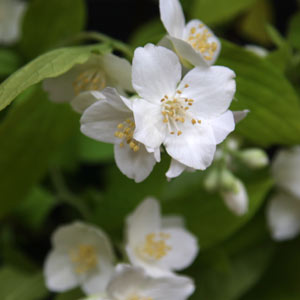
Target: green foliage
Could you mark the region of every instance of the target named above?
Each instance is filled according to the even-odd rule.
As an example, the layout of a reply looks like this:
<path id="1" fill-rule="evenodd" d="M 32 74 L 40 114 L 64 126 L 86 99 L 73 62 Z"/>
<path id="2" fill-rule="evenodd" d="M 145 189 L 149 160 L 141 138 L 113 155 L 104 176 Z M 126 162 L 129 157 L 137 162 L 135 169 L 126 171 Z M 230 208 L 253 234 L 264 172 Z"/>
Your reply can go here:
<path id="1" fill-rule="evenodd" d="M 292 18 L 289 25 L 288 38 L 288 40 L 292 46 L 299 50 L 300 50 L 300 12 L 298 11 Z"/>
<path id="2" fill-rule="evenodd" d="M 194 0 L 190 7 L 189 11 L 191 18 L 199 19 L 205 23 L 211 25 L 219 24 L 232 18 L 244 11 L 252 5 L 256 0 L 226 0 L 228 1 L 220 0 Z"/>
<path id="3" fill-rule="evenodd" d="M 41 81 L 46 78 L 59 76 L 67 71 L 76 64 L 84 63 L 89 57 L 92 51 L 102 53 L 109 51 L 108 45 L 103 44 L 101 45 L 88 46 L 65 48 L 58 49 L 47 53 L 37 58 L 20 69 L 3 82 L 0 87 L 0 110 L 6 107 L 12 100 L 29 87 Z"/>
<path id="4" fill-rule="evenodd" d="M 199 257 L 194 265 L 190 269 L 190 273 L 195 279 L 197 290 L 190 299 L 230 300 L 237 300 L 259 280 L 266 269 L 269 265 L 274 254 L 275 246 L 273 242 L 268 238 L 264 228 L 263 217 L 260 217 L 249 223 L 230 239 L 207 252 L 200 253 Z M 254 297 L 250 299 L 270 299 L 264 298 Z"/>
<path id="5" fill-rule="evenodd" d="M 73 36 L 83 30 L 85 23 L 85 18 L 86 16 L 84 0 L 53 0 L 49 1 L 39 0 L 32 0 L 29 5 L 23 20 L 22 33 L 22 38 L 20 42 L 20 48 L 27 58 L 33 58 L 42 53 L 57 46 L 65 40 Z"/>
<path id="6" fill-rule="evenodd" d="M 237 91 L 233 102 L 230 109 L 234 110 L 249 109 L 251 113 L 238 125 L 237 130 L 240 134 L 254 143 L 264 147 L 276 144 L 291 145 L 300 143 L 300 121 L 299 116 L 300 112 L 299 99 L 293 87 L 281 72 L 269 62 L 247 51 L 242 48 L 224 41 L 221 56 L 217 63 L 228 67 L 234 70 L 236 74 Z"/>
<path id="7" fill-rule="evenodd" d="M 84 296 L 84 294 L 79 290 L 81 289 L 76 289 L 63 293 L 59 294 L 53 299 L 56 300 L 74 300 L 85 297 Z"/>
<path id="8" fill-rule="evenodd" d="M 17 53 L 12 50 L 6 49 L 1 49 L 0 47 L 0 78 L 4 78 L 4 77 L 8 76 L 19 68 L 21 64 L 21 60 Z"/>
<path id="9" fill-rule="evenodd" d="M 5 266 L 0 269 L 0 280 L 1 284 L 0 293 L 0 300 L 20 300 L 18 299 L 26 300 L 39 300 L 48 295 L 48 291 L 44 285 L 44 278 L 40 272 L 32 273 L 26 273 L 14 268 L 9 266 Z"/>
<path id="10" fill-rule="evenodd" d="M 2 145 L 0 149 L 0 192 L 2 201 L 0 203 L 0 217 L 2 217 L 24 198 L 34 185 L 38 182 L 48 169 L 48 165 L 55 152 L 60 149 L 70 136 L 74 135 L 74 130 L 78 130 L 75 113 L 73 113 L 68 105 L 57 105 L 49 102 L 44 92 L 39 89 L 25 101 L 24 100 L 12 109 L 0 126 L 0 144 Z"/>

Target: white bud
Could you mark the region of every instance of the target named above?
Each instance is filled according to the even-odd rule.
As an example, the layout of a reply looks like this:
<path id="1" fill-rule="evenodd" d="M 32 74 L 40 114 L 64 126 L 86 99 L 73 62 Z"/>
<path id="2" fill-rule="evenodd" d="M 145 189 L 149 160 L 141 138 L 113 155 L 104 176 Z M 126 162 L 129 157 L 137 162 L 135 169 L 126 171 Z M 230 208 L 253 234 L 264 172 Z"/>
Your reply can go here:
<path id="1" fill-rule="evenodd" d="M 220 176 L 220 172 L 215 168 L 211 168 L 213 169 L 209 170 L 207 175 L 204 180 L 203 185 L 204 183 L 204 188 L 208 191 L 213 191 L 217 189 L 219 185 Z"/>
<path id="2" fill-rule="evenodd" d="M 225 169 L 222 173 L 221 178 L 221 194 L 225 203 L 230 210 L 237 215 L 240 216 L 246 213 L 248 209 L 248 197 L 244 184 L 229 171 Z"/>
<path id="3" fill-rule="evenodd" d="M 252 149 L 240 151 L 238 155 L 239 159 L 243 162 L 249 167 L 255 169 L 257 169 L 265 167 L 267 164 L 268 166 L 269 160 L 267 155 L 263 150 L 254 148 Z"/>

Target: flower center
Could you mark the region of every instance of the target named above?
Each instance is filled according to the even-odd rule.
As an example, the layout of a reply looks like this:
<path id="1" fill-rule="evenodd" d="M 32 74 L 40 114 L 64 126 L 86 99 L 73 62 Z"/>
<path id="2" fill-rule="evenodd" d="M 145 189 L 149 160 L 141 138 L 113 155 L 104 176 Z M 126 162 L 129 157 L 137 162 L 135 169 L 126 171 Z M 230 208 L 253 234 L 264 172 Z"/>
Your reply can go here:
<path id="1" fill-rule="evenodd" d="M 159 233 L 151 233 L 147 235 L 146 235 L 144 244 L 142 246 L 139 250 L 139 254 L 143 256 L 144 257 L 156 260 L 158 260 L 162 258 L 168 254 L 168 252 L 173 248 L 167 244 L 166 241 L 171 238 L 170 234 L 169 234 L 161 232 Z"/>
<path id="2" fill-rule="evenodd" d="M 120 147 L 123 148 L 125 145 L 125 143 L 128 144 L 131 149 L 135 152 L 139 151 L 140 147 L 140 143 L 133 139 L 133 136 L 135 128 L 135 123 L 132 119 L 128 118 L 130 119 L 126 119 L 123 123 L 119 123 L 117 126 L 117 130 L 114 135 L 118 138 L 122 140 L 120 143 Z"/>
<path id="3" fill-rule="evenodd" d="M 179 137 L 183 132 L 179 128 L 179 123 L 184 123 L 188 118 L 194 126 L 196 123 L 200 124 L 202 120 L 198 120 L 192 117 L 192 116 L 188 111 L 193 104 L 195 100 L 182 97 L 182 91 L 177 90 L 174 97 L 170 98 L 166 95 L 161 99 L 162 107 L 162 115 L 164 116 L 163 123 L 167 124 L 170 134 L 175 134 L 176 132 Z M 187 83 L 183 88 L 188 88 L 189 86 Z"/>
<path id="4" fill-rule="evenodd" d="M 213 59 L 214 54 L 216 51 L 218 46 L 216 42 L 209 42 L 209 38 L 213 35 L 205 28 L 204 24 L 200 24 L 197 28 L 193 26 L 190 30 L 187 41 L 191 44 L 193 48 L 203 54 L 204 59 L 208 60 L 209 61 Z"/>
<path id="5" fill-rule="evenodd" d="M 125 300 L 153 300 L 152 298 L 148 297 L 142 297 L 135 294 L 130 296 Z"/>
<path id="6" fill-rule="evenodd" d="M 70 256 L 71 260 L 74 265 L 75 269 L 75 272 L 79 274 L 85 273 L 93 269 L 97 266 L 98 261 L 95 248 L 91 245 L 85 244 L 80 244 L 76 250 L 71 251 Z"/>
<path id="7" fill-rule="evenodd" d="M 99 91 L 105 88 L 106 86 L 106 78 L 105 74 L 102 70 L 96 69 L 88 69 L 77 76 L 73 83 L 73 87 L 75 95 L 77 95 L 82 92 L 86 91 L 99 90 Z"/>

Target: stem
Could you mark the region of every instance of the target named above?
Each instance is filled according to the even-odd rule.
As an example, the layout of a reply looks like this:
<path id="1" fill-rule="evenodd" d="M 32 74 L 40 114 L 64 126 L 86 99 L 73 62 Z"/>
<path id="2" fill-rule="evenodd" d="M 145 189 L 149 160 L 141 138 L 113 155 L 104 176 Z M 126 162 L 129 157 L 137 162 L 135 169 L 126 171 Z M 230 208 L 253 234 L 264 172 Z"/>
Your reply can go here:
<path id="1" fill-rule="evenodd" d="M 109 43 L 114 49 L 119 51 L 123 53 L 125 55 L 131 60 L 133 56 L 133 51 L 130 46 L 118 40 L 112 38 L 104 34 L 96 32 L 88 31 L 86 32 L 82 32 L 67 41 L 64 45 L 70 45 L 82 42 L 88 40 L 92 40 L 96 41 Z"/>
<path id="2" fill-rule="evenodd" d="M 50 174 L 52 182 L 58 194 L 58 197 L 61 201 L 66 203 L 75 208 L 84 218 L 84 219 L 89 220 L 90 218 L 90 212 L 88 208 L 81 200 L 81 199 L 72 194 L 67 187 L 61 173 L 58 169 L 54 168 L 54 169 L 50 170 Z"/>

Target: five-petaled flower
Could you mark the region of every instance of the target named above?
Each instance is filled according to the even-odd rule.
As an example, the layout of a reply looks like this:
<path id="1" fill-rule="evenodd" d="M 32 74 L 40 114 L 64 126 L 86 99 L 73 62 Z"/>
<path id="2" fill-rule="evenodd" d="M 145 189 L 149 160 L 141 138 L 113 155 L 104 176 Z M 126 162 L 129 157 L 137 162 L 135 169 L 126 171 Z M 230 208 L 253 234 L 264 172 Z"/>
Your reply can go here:
<path id="1" fill-rule="evenodd" d="M 85 293 L 88 294 L 103 292 L 112 275 L 114 268 L 114 256 L 111 245 L 108 238 L 105 233 L 96 227 L 79 222 L 76 222 L 68 225 L 62 226 L 55 231 L 52 237 L 52 243 L 53 249 L 48 255 L 45 263 L 44 272 L 46 285 L 50 291 L 62 292 L 73 288 L 77 286 L 81 286 Z"/>
<path id="2" fill-rule="evenodd" d="M 172 43 L 179 56 L 190 63 L 195 66 L 208 66 L 213 64 L 216 60 L 220 52 L 221 46 L 220 42 L 218 39 L 208 27 L 199 20 L 192 20 L 185 24 L 185 18 L 180 4 L 178 0 L 160 0 L 160 11 L 161 19 L 168 33 L 168 37 Z"/>
<path id="3" fill-rule="evenodd" d="M 149 275 L 160 277 L 159 276 L 169 275 L 176 270 L 181 270 L 189 266 L 195 258 L 199 249 L 196 238 L 184 228 L 183 222 L 179 219 L 175 217 L 169 217 L 161 218 L 159 205 L 157 200 L 150 198 L 145 199 L 127 219 L 127 240 L 126 251 L 130 261 L 133 265 L 143 267 Z"/>
<path id="4" fill-rule="evenodd" d="M 217 145 L 225 139 L 228 134 L 234 130 L 235 126 L 233 113 L 228 109 L 235 92 L 235 73 L 228 68 L 220 66 L 214 66 L 207 68 L 195 68 L 189 71 L 181 81 L 181 65 L 176 54 L 165 48 L 150 44 L 135 50 L 132 67 L 132 85 L 140 97 L 133 102 L 133 110 L 136 128 L 134 138 L 148 147 L 154 149 L 164 145 L 167 152 L 172 158 L 188 167 L 203 170 L 207 168 L 212 162 Z"/>

